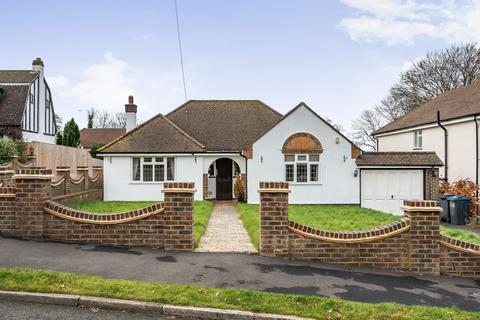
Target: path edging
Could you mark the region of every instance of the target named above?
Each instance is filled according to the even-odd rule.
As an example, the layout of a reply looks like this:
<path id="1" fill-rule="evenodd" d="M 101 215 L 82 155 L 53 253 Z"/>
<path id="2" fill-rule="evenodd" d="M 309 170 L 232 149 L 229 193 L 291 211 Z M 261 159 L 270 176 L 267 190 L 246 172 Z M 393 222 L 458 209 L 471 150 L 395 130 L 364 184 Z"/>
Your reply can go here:
<path id="1" fill-rule="evenodd" d="M 153 312 L 166 315 L 177 316 L 199 317 L 211 319 L 231 319 L 254 320 L 269 320 L 273 319 L 284 320 L 294 320 L 307 319 L 299 317 L 280 315 L 256 313 L 252 312 L 223 309 L 168 305 L 164 304 L 131 300 L 127 300 L 96 297 L 75 295 L 27 292 L 21 291 L 0 291 L 0 300 L 59 305 L 77 307 L 95 307 L 112 310 L 119 310 L 149 312 Z"/>

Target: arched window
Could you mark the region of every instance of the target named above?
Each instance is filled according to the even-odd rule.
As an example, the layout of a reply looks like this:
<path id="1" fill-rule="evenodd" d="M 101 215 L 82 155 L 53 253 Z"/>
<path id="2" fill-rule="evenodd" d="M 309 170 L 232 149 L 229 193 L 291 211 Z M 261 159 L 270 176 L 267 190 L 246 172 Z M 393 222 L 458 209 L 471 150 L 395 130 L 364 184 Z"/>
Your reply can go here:
<path id="1" fill-rule="evenodd" d="M 317 183 L 321 180 L 319 179 L 320 159 L 320 155 L 323 151 L 323 147 L 318 139 L 309 133 L 297 133 L 287 138 L 282 148 L 282 152 L 284 153 L 285 167 L 285 181 L 301 183 Z"/>

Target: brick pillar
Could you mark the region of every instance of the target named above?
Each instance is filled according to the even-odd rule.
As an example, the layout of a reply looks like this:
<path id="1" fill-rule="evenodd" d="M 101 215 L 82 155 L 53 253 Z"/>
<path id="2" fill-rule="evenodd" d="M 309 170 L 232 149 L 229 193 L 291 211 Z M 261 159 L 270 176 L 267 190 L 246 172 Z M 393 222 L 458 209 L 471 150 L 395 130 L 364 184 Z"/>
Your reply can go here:
<path id="1" fill-rule="evenodd" d="M 85 191 L 89 190 L 89 179 L 88 181 L 89 173 L 88 174 L 89 169 L 88 166 L 77 166 L 77 174 L 79 175 L 83 175 L 84 179 L 83 184 L 83 190 Z"/>
<path id="2" fill-rule="evenodd" d="M 70 193 L 69 186 L 70 185 L 69 181 L 71 173 L 71 170 L 69 166 L 57 166 L 56 168 L 56 172 L 58 176 L 62 176 L 64 178 L 63 191 L 63 195 L 69 194 Z"/>
<path id="3" fill-rule="evenodd" d="M 11 157 L 12 167 L 13 170 L 15 170 L 19 168 L 19 157 L 16 155 L 15 155 Z"/>
<path id="4" fill-rule="evenodd" d="M 405 217 L 410 220 L 410 226 L 409 253 L 410 271 L 416 273 L 427 275 L 440 275 L 440 229 L 440 214 L 442 210 L 437 201 L 431 201 L 427 200 L 419 201 L 410 201 L 404 200 L 404 208 Z"/>
<path id="5" fill-rule="evenodd" d="M 208 185 L 208 174 L 204 173 L 203 176 L 203 198 L 204 200 L 208 198 L 208 192 L 209 194 Z"/>
<path id="6" fill-rule="evenodd" d="M 260 196 L 260 254 L 266 256 L 288 256 L 289 252 L 288 209 L 288 197 L 289 191 L 288 186 L 288 182 L 260 182 L 260 186 L 259 190 Z"/>
<path id="7" fill-rule="evenodd" d="M 439 199 L 439 190 L 440 186 L 439 179 L 439 169 L 437 168 L 432 168 L 430 169 L 425 169 L 424 175 L 425 193 L 425 200 L 431 200 L 438 201 Z"/>
<path id="8" fill-rule="evenodd" d="M 15 221 L 16 201 L 15 188 L 11 187 L 0 187 L 0 234 L 6 236 L 15 236 Z"/>
<path id="9" fill-rule="evenodd" d="M 14 170 L 0 170 L 0 187 L 9 187 L 13 186 L 13 182 L 12 178 L 14 173 Z"/>
<path id="10" fill-rule="evenodd" d="M 53 177 L 52 170 L 42 169 L 18 169 L 13 177 L 15 182 L 16 204 L 16 216 L 15 221 L 16 235 L 23 238 L 32 239 L 43 239 L 43 220 L 44 212 L 43 210 L 45 201 L 51 198 L 51 181 Z"/>
<path id="11" fill-rule="evenodd" d="M 192 251 L 194 247 L 194 232 L 193 228 L 194 222 L 194 194 L 196 191 L 194 187 L 194 183 L 178 182 L 165 182 L 164 187 L 164 249 L 168 251 Z"/>

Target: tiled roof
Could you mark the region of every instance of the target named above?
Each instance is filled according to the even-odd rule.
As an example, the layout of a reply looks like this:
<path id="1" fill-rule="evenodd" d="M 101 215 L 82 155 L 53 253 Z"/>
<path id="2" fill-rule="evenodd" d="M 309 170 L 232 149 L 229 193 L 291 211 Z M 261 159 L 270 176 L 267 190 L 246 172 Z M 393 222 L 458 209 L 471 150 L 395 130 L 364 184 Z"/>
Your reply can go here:
<path id="1" fill-rule="evenodd" d="M 374 134 L 378 134 L 417 126 L 425 124 L 435 123 L 437 120 L 437 111 L 440 111 L 440 119 L 443 120 L 453 119 L 480 113 L 480 82 L 455 89 L 440 95 L 428 102 L 418 107 L 396 120 L 377 130 Z"/>
<path id="2" fill-rule="evenodd" d="M 100 144 L 104 145 L 118 138 L 126 133 L 126 128 L 85 128 L 80 131 L 80 144 L 85 148 L 91 148 L 95 144 Z"/>
<path id="3" fill-rule="evenodd" d="M 0 126 L 20 126 L 23 118 L 23 114 L 28 96 L 29 89 L 29 85 L 0 85 Z"/>
<path id="4" fill-rule="evenodd" d="M 165 153 L 204 152 L 203 145 L 190 136 L 164 116 L 160 114 L 151 119 L 108 144 L 98 151 L 102 153 Z"/>
<path id="5" fill-rule="evenodd" d="M 38 72 L 37 72 L 30 70 L 0 70 L 0 84 L 4 84 L 8 83 L 11 84 L 26 83 L 30 84 L 38 75 Z"/>
<path id="6" fill-rule="evenodd" d="M 238 152 L 248 147 L 255 141 L 276 124 L 281 119 L 282 115 L 259 100 L 191 100 L 166 115 L 169 119 L 202 144 L 205 145 L 208 151 L 231 151 Z"/>
<path id="7" fill-rule="evenodd" d="M 356 160 L 356 164 L 359 166 L 443 166 L 443 163 L 436 154 L 435 152 L 363 152 Z"/>

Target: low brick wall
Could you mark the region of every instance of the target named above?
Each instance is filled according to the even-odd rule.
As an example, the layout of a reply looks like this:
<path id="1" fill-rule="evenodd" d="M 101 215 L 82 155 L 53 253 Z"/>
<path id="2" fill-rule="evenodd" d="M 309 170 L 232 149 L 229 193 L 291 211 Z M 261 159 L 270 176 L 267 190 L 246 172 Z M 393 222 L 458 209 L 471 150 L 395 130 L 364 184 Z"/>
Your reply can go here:
<path id="1" fill-rule="evenodd" d="M 260 255 L 287 257 L 291 259 L 317 261 L 352 267 L 368 267 L 407 271 L 419 274 L 430 275 L 446 274 L 450 275 L 480 278 L 480 246 L 456 240 L 440 235 L 439 226 L 439 218 L 441 210 L 436 201 L 404 201 L 405 218 L 394 223 L 377 228 L 355 232 L 333 232 L 313 228 L 288 220 L 288 182 L 261 182 L 259 190 L 260 194 Z"/>
<path id="2" fill-rule="evenodd" d="M 56 171 L 59 175 L 58 179 L 52 182 L 52 198 L 58 202 L 65 203 L 73 202 L 81 200 L 103 200 L 103 180 L 102 167 L 93 167 L 94 177 L 90 177 L 88 174 L 88 167 L 77 167 L 78 176 L 74 179 L 71 175 L 71 171 L 70 167 L 57 167 Z"/>
<path id="3" fill-rule="evenodd" d="M 0 187 L 0 234 L 27 239 L 56 241 L 121 246 L 143 246 L 168 250 L 189 251 L 193 250 L 193 196 L 195 192 L 194 183 L 164 183 L 165 202 L 141 209 L 115 214 L 100 214 L 84 212 L 70 208 L 52 199 L 52 171 L 36 168 L 17 170 L 12 178 L 16 187 Z M 98 188 L 88 191 L 81 191 L 76 195 L 80 197 L 89 194 L 98 194 Z M 72 199 L 72 193 L 65 196 L 56 196 L 61 199 Z"/>
<path id="4" fill-rule="evenodd" d="M 164 211 L 163 204 L 159 203 L 145 208 L 122 213 L 110 214 L 100 214 L 88 213 L 72 209 L 52 201 L 47 201 L 45 205 L 44 226 L 44 240 L 80 243 L 90 243 L 106 245 L 123 246 L 145 246 L 164 249 L 163 227 L 164 223 Z"/>

